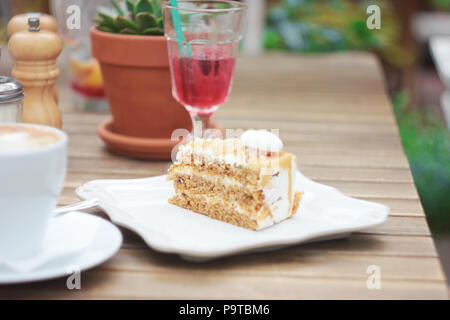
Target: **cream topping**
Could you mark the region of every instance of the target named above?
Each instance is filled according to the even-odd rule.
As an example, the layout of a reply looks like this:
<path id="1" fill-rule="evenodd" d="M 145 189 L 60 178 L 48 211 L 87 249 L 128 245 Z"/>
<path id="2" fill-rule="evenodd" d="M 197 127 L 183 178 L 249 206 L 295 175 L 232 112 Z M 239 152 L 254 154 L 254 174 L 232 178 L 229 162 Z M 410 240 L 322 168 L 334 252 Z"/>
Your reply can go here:
<path id="1" fill-rule="evenodd" d="M 266 130 L 246 130 L 242 135 L 240 139 L 246 147 L 260 151 L 276 153 L 280 152 L 283 148 L 283 143 L 280 138 L 276 135 Z"/>

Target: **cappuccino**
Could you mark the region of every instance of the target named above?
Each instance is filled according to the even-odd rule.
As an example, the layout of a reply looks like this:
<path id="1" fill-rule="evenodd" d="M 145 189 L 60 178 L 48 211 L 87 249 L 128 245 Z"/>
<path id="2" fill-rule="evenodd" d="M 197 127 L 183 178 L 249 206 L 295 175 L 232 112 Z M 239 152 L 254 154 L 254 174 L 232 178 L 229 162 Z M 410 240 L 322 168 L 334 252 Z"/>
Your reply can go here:
<path id="1" fill-rule="evenodd" d="M 65 179 L 67 158 L 67 135 L 62 131 L 54 128 L 32 124 L 0 124 L 0 261 L 16 260 L 25 259 L 39 254 L 42 250 L 48 222 L 52 215 L 52 211 L 55 207 Z"/>
<path id="2" fill-rule="evenodd" d="M 61 138 L 59 134 L 41 127 L 26 126 L 18 125 L 4 125 L 0 124 L 0 153 L 23 151 L 29 151 L 50 145 L 58 142 Z"/>

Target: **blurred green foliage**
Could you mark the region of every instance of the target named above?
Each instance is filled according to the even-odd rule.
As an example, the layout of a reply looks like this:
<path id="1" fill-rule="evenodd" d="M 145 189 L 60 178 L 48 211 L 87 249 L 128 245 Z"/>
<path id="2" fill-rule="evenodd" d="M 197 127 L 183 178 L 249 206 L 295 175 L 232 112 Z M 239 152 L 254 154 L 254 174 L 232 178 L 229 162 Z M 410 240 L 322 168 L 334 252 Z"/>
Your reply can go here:
<path id="1" fill-rule="evenodd" d="M 450 11 L 450 0 L 431 0 L 429 1 L 431 5 L 434 9 L 441 10 Z"/>
<path id="2" fill-rule="evenodd" d="M 368 50 L 376 52 L 386 62 L 397 67 L 404 67 L 412 62 L 412 56 L 401 44 L 401 27 L 398 22 L 399 20 L 390 2 L 385 0 L 371 1 L 330 0 L 282 0 L 277 4 L 269 9 L 267 17 L 267 27 L 265 31 L 264 44 L 267 49 L 281 49 L 302 52 L 323 52 L 347 50 Z M 369 16 L 365 11 L 369 4 L 378 4 L 381 9 L 381 30 L 371 30 L 367 28 L 366 21 Z"/>
<path id="3" fill-rule="evenodd" d="M 425 111 L 426 109 L 415 110 L 408 107 L 408 95 L 404 90 L 393 97 L 393 107 L 399 126 L 402 142 L 410 164 L 416 185 L 432 231 L 438 233 L 450 232 L 450 133 L 443 123 L 438 120 L 435 116 Z"/>

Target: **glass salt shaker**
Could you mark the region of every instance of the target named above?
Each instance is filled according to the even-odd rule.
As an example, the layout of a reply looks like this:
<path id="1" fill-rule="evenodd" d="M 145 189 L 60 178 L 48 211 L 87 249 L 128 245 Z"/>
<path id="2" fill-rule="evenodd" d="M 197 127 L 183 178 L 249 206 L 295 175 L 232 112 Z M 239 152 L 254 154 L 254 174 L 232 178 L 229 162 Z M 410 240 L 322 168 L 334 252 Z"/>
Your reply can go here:
<path id="1" fill-rule="evenodd" d="M 0 76 L 0 123 L 18 123 L 22 122 L 23 97 L 24 97 L 22 84 L 12 77 Z"/>

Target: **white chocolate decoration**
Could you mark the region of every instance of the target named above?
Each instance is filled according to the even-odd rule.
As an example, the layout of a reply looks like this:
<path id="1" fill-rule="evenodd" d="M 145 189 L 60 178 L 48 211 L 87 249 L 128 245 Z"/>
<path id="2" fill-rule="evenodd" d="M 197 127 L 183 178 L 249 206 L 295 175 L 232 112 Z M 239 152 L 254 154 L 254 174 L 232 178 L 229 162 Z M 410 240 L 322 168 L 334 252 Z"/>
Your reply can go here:
<path id="1" fill-rule="evenodd" d="M 280 138 L 276 135 L 266 130 L 246 130 L 242 135 L 240 139 L 246 147 L 253 149 L 259 150 L 259 151 L 276 153 L 280 152 L 283 148 L 283 143 Z"/>

